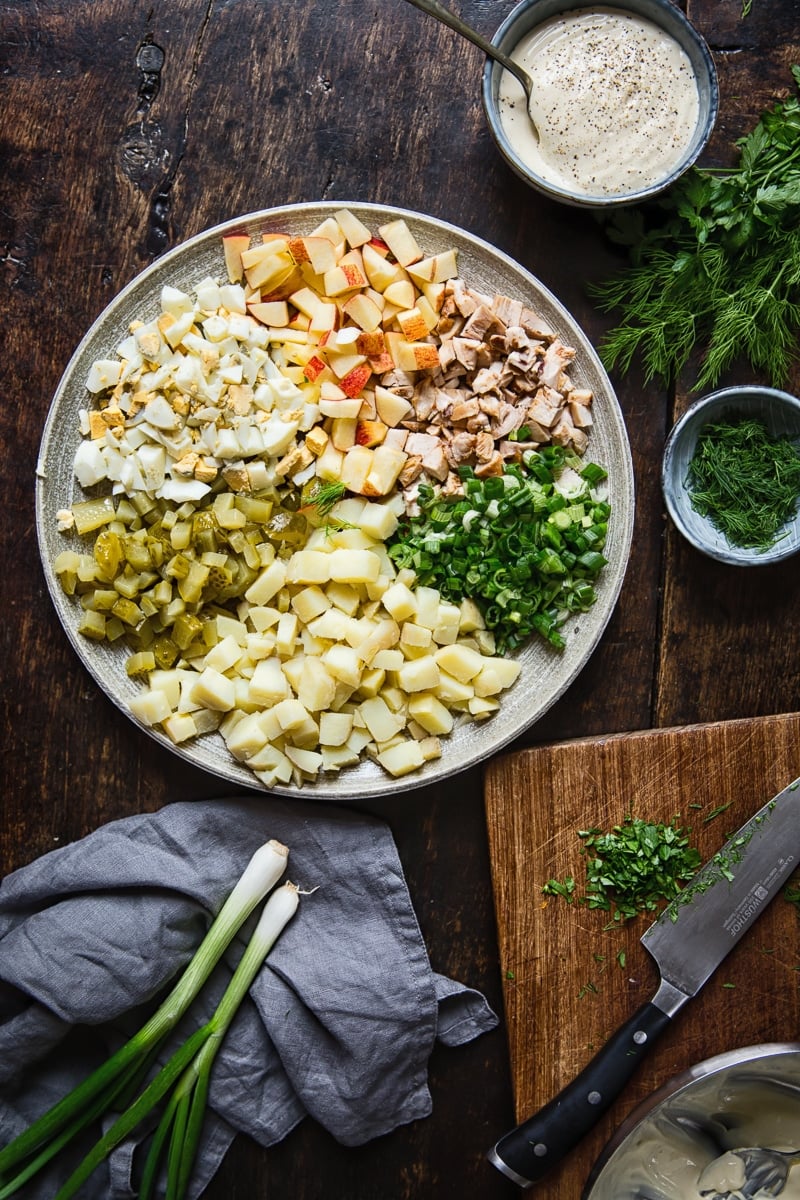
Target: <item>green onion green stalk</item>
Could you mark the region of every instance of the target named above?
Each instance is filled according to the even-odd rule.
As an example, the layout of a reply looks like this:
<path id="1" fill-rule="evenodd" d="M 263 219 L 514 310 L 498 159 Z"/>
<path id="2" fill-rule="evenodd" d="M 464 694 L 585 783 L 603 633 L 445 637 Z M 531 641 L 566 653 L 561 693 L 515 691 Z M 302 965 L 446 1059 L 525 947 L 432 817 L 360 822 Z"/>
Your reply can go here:
<path id="1" fill-rule="evenodd" d="M 71 1195 L 105 1157 L 179 1081 L 184 1090 L 183 1074 L 194 1070 L 200 1085 L 195 1098 L 195 1124 L 191 1130 L 191 1154 L 184 1175 L 194 1161 L 211 1064 L 225 1030 L 279 932 L 275 913 L 285 913 L 284 925 L 297 906 L 297 889 L 287 884 L 275 893 L 276 905 L 267 904 L 249 945 L 213 1018 L 184 1042 L 146 1088 L 138 1094 L 160 1045 L 186 1012 L 240 928 L 285 872 L 289 849 L 273 839 L 258 848 L 175 987 L 141 1029 L 100 1067 L 0 1151 L 0 1200 L 12 1196 L 84 1128 L 112 1107 L 125 1109 L 119 1119 L 89 1153 L 58 1194 L 59 1200 Z"/>

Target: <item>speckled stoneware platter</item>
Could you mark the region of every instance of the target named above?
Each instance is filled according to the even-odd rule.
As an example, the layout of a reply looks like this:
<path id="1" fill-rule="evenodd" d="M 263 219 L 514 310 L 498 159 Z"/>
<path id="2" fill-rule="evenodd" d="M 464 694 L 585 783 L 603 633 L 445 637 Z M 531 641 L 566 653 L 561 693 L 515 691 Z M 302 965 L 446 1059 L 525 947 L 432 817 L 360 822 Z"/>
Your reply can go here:
<path id="1" fill-rule="evenodd" d="M 309 233 L 336 210 L 348 207 L 373 231 L 394 218 L 404 217 L 426 256 L 452 247 L 458 251 L 459 273 L 469 285 L 483 292 L 508 294 L 534 309 L 577 353 L 570 371 L 575 387 L 594 392 L 594 421 L 586 456 L 606 467 L 612 508 L 606 552 L 609 562 L 597 582 L 597 602 L 588 613 L 573 616 L 565 628 L 566 648 L 558 652 L 535 640 L 517 652 L 523 668 L 517 683 L 502 696 L 500 711 L 487 721 L 460 725 L 442 742 L 442 756 L 414 773 L 394 780 L 370 760 L 302 786 L 304 795 L 333 800 L 374 797 L 427 785 L 471 767 L 505 747 L 542 716 L 575 680 L 597 645 L 617 601 L 627 565 L 634 517 L 634 491 L 631 455 L 623 417 L 613 389 L 595 351 L 571 315 L 539 281 L 511 259 L 477 237 L 440 220 L 387 206 L 333 202 L 286 206 L 249 214 L 205 231 L 166 253 L 125 287 L 96 320 L 76 350 L 58 386 L 45 425 L 36 472 L 36 518 L 40 552 L 47 584 L 61 623 L 79 658 L 104 692 L 140 730 L 187 761 L 231 783 L 259 789 L 259 780 L 243 765 L 232 758 L 218 733 L 176 746 L 160 731 L 140 725 L 129 711 L 129 701 L 143 686 L 127 677 L 125 668 L 126 650 L 87 640 L 77 633 L 80 615 L 79 603 L 63 594 L 52 565 L 62 549 L 86 547 L 76 535 L 58 532 L 56 512 L 85 497 L 73 474 L 73 459 L 80 440 L 79 411 L 89 407 L 90 397 L 84 385 L 93 360 L 112 356 L 134 318 L 149 319 L 158 312 L 161 287 L 167 284 L 190 291 L 205 276 L 225 277 L 222 234 L 246 232 L 255 238 L 266 232 Z M 273 792 L 296 795 L 298 788 L 275 786 Z"/>

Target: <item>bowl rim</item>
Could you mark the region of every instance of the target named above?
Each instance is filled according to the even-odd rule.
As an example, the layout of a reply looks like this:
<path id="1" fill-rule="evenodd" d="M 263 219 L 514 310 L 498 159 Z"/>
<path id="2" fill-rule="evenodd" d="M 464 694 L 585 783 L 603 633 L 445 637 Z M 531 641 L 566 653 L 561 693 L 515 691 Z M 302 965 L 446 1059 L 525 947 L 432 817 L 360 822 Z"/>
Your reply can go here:
<path id="1" fill-rule="evenodd" d="M 726 1051 L 701 1061 L 673 1075 L 630 1111 L 609 1139 L 592 1167 L 581 1195 L 581 1200 L 592 1200 L 592 1192 L 603 1172 L 617 1152 L 638 1127 L 663 1103 L 687 1089 L 697 1081 L 708 1078 L 729 1068 L 741 1065 L 752 1060 L 761 1061 L 775 1057 L 800 1054 L 800 1042 L 770 1042 L 754 1044 Z"/>
<path id="2" fill-rule="evenodd" d="M 482 102 L 485 116 L 495 143 L 506 163 L 521 179 L 546 196 L 571 206 L 591 209 L 620 207 L 641 203 L 663 192 L 694 164 L 707 145 L 716 123 L 719 109 L 719 82 L 714 60 L 706 40 L 681 9 L 668 0 L 611 0 L 606 4 L 593 4 L 586 0 L 519 0 L 491 38 L 492 44 L 509 51 L 511 46 L 503 47 L 504 41 L 526 13 L 538 7 L 546 10 L 540 21 L 532 21 L 526 31 L 558 14 L 595 8 L 634 12 L 658 24 L 677 39 L 685 50 L 687 41 L 693 47 L 692 64 L 697 75 L 700 66 L 704 70 L 708 87 L 708 110 L 703 121 L 701 88 L 701 111 L 695 143 L 671 173 L 662 180 L 638 191 L 609 196 L 582 195 L 549 181 L 527 166 L 516 154 L 503 128 L 496 101 L 500 78 L 504 69 L 497 61 L 487 58 L 482 74 Z"/>
<path id="3" fill-rule="evenodd" d="M 800 435 L 800 398 L 780 389 L 758 384 L 724 386 L 695 400 L 673 426 L 666 440 L 661 469 L 661 485 L 663 498 L 669 515 L 676 528 L 689 543 L 702 554 L 718 562 L 734 566 L 768 566 L 785 560 L 796 554 L 800 548 L 794 541 L 777 542 L 770 550 L 758 553 L 753 550 L 729 545 L 712 545 L 697 534 L 687 523 L 684 517 L 687 494 L 681 483 L 675 480 L 676 461 L 678 449 L 685 437 L 690 436 L 695 425 L 700 426 L 700 417 L 715 410 L 723 411 L 726 406 L 738 409 L 750 400 L 773 401 L 792 410 L 797 418 L 799 439 Z M 701 523 L 711 531 L 715 529 L 710 521 L 697 515 Z M 793 522 L 787 522 L 787 526 L 800 522 L 800 511 Z"/>

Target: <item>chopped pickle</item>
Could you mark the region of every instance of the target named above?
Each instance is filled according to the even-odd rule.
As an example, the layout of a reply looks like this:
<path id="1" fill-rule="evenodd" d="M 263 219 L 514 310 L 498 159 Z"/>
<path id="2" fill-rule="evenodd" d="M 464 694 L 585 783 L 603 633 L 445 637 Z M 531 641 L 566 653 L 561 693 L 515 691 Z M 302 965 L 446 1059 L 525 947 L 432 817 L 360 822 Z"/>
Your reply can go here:
<path id="1" fill-rule="evenodd" d="M 120 536 L 109 529 L 105 529 L 97 537 L 94 547 L 94 557 L 104 577 L 109 580 L 114 579 L 118 572 L 123 558 L 123 545 Z"/>
<path id="2" fill-rule="evenodd" d="M 75 522 L 75 528 L 78 534 L 83 535 L 102 527 L 114 519 L 115 513 L 113 498 L 109 495 L 79 502 L 73 505 L 71 509 Z"/>
<path id="3" fill-rule="evenodd" d="M 151 650 L 140 651 L 130 656 L 126 663 L 126 672 L 131 677 L 145 677 L 156 668 L 156 660 L 155 655 Z"/>

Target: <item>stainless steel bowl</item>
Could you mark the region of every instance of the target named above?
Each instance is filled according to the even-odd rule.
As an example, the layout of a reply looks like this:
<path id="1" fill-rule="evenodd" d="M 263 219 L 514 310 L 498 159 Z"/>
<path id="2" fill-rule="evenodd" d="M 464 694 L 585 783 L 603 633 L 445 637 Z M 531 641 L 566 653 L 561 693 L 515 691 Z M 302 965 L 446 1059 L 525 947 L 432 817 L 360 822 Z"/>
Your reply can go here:
<path id="1" fill-rule="evenodd" d="M 707 143 L 715 124 L 719 101 L 718 83 L 713 59 L 705 41 L 679 8 L 669 0 L 612 0 L 608 5 L 594 6 L 575 0 L 521 0 L 504 21 L 492 39 L 493 43 L 510 55 L 524 36 L 550 18 L 572 11 L 595 7 L 610 8 L 649 20 L 673 37 L 687 54 L 697 80 L 700 106 L 694 134 L 682 158 L 675 167 L 650 186 L 637 191 L 616 195 L 585 195 L 560 186 L 539 174 L 520 157 L 508 137 L 500 117 L 499 95 L 503 66 L 488 59 L 483 74 L 482 100 L 487 121 L 498 148 L 510 167 L 533 188 L 555 200 L 576 206 L 594 208 L 609 208 L 640 202 L 664 190 L 694 163 Z"/>
<path id="2" fill-rule="evenodd" d="M 612 1137 L 594 1167 L 581 1197 L 585 1200 L 700 1200 L 696 1184 L 704 1168 L 726 1151 L 755 1146 L 781 1151 L 800 1149 L 800 1043 L 771 1043 L 745 1047 L 710 1058 L 677 1075 L 636 1108 Z M 788 1180 L 796 1187 L 800 1185 L 800 1166 L 792 1167 Z"/>
<path id="3" fill-rule="evenodd" d="M 703 397 L 690 407 L 672 429 L 666 444 L 662 467 L 662 490 L 669 515 L 683 536 L 696 548 L 709 557 L 729 565 L 748 566 L 768 565 L 785 559 L 800 550 L 800 513 L 785 526 L 779 541 L 765 551 L 734 546 L 708 519 L 694 510 L 686 484 L 687 475 L 701 429 L 710 422 L 744 416 L 760 419 L 773 437 L 787 436 L 800 444 L 800 399 L 780 390 L 753 385 L 724 388 Z"/>

